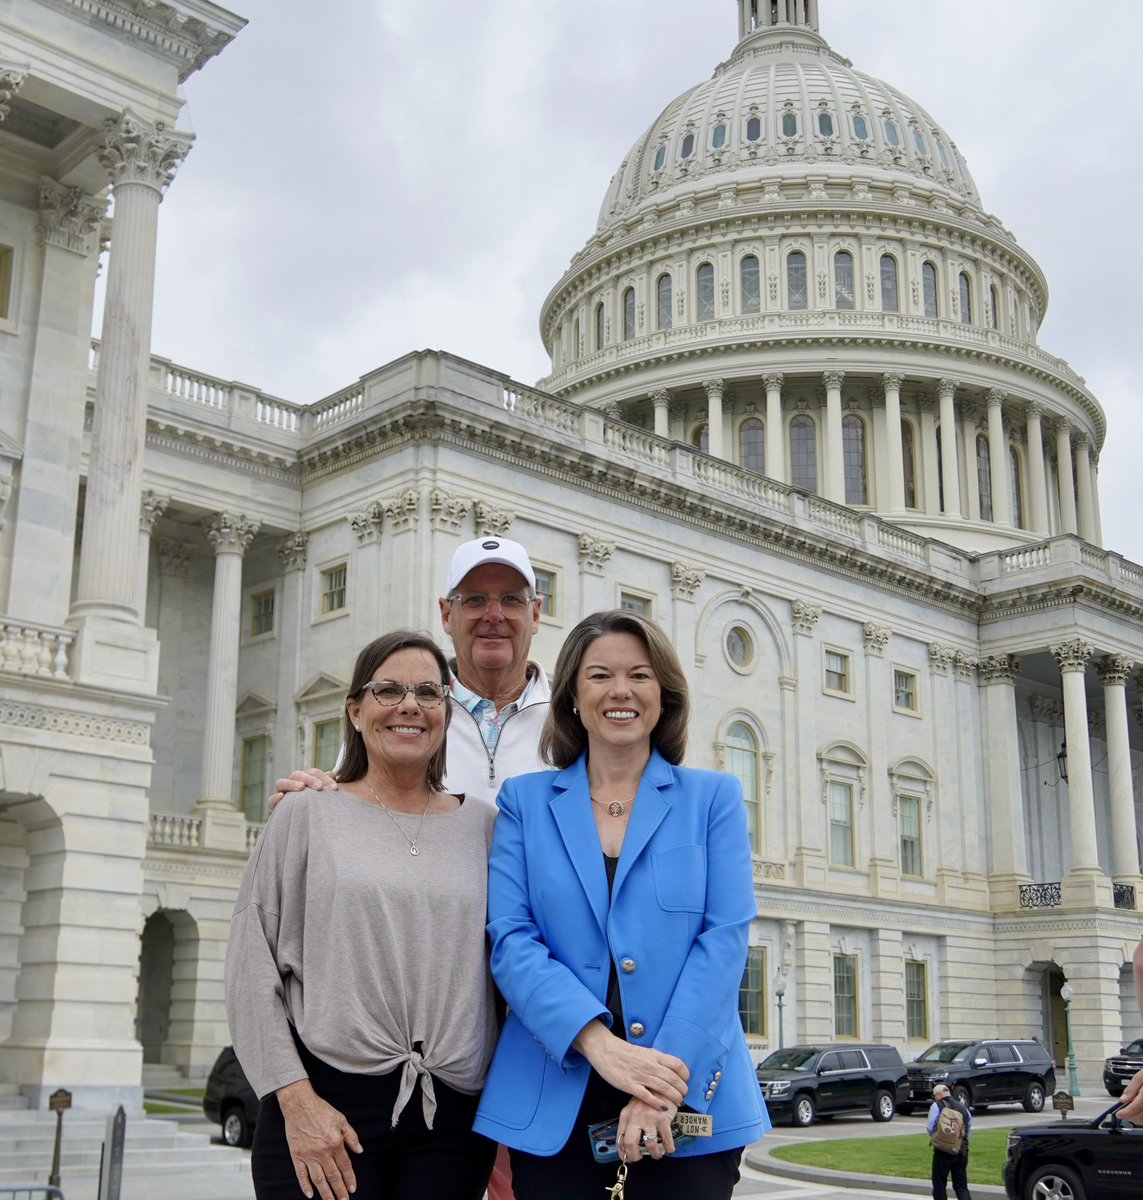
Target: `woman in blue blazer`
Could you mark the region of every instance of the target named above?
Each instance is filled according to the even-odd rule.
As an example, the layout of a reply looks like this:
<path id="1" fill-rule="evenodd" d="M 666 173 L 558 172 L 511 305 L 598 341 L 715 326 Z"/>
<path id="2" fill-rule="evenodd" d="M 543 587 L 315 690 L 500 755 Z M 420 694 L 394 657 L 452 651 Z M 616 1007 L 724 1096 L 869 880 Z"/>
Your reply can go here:
<path id="1" fill-rule="evenodd" d="M 689 708 L 686 680 L 674 650 L 660 627 L 635 613 L 617 611 L 592 614 L 572 631 L 559 654 L 541 750 L 557 770 L 518 777 L 502 787 L 489 870 L 489 921 L 493 973 L 510 1009 L 489 1073 L 474 1128 L 510 1148 L 516 1200 L 596 1197 L 616 1179 L 616 1164 L 595 1161 L 588 1127 L 618 1118 L 617 1148 L 631 1162 L 626 1197 L 729 1199 L 737 1179 L 741 1150 L 770 1128 L 737 1010 L 755 902 L 746 818 L 739 782 L 726 774 L 682 768 Z M 710 1116 L 709 1135 L 676 1146 L 671 1127 L 678 1109 Z"/>

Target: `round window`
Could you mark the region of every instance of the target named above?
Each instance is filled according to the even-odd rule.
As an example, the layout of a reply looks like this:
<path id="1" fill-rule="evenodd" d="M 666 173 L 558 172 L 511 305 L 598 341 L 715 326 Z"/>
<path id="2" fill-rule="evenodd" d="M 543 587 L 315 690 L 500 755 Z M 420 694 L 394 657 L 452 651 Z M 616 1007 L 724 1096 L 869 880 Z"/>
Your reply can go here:
<path id="1" fill-rule="evenodd" d="M 726 654 L 733 666 L 739 669 L 744 669 L 749 666 L 753 658 L 753 643 L 750 633 L 743 627 L 739 625 L 734 625 L 727 632 L 725 640 Z"/>

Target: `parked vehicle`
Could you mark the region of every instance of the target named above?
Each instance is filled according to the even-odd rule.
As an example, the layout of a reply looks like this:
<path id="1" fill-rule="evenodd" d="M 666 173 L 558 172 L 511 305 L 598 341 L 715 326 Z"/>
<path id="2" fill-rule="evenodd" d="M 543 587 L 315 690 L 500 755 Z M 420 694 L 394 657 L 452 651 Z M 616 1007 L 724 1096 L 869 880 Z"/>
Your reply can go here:
<path id="1" fill-rule="evenodd" d="M 1004 1181 L 1008 1200 L 1125 1200 L 1143 1195 L 1143 1128 L 1116 1119 L 1117 1105 L 1090 1121 L 1057 1121 L 1014 1129 L 1008 1136 Z"/>
<path id="2" fill-rule="evenodd" d="M 908 1082 L 904 1064 L 898 1051 L 890 1045 L 843 1043 L 787 1047 L 773 1052 L 757 1067 L 757 1076 L 772 1120 L 776 1122 L 787 1120 L 797 1126 L 810 1126 L 817 1115 L 828 1116 L 841 1113 L 867 1112 L 877 1121 L 891 1121 L 898 1106 L 908 1095 Z"/>
<path id="3" fill-rule="evenodd" d="M 202 1102 L 204 1113 L 208 1119 L 221 1125 L 222 1139 L 228 1146 L 249 1147 L 252 1143 L 260 1102 L 247 1080 L 232 1047 L 228 1046 L 221 1051 L 207 1079 Z"/>
<path id="4" fill-rule="evenodd" d="M 1104 1086 L 1112 1097 L 1121 1097 L 1127 1084 L 1136 1073 L 1143 1068 L 1143 1038 L 1138 1038 L 1120 1050 L 1119 1054 L 1106 1058 L 1103 1073 Z"/>
<path id="5" fill-rule="evenodd" d="M 934 1085 L 945 1083 L 958 1101 L 976 1111 L 985 1111 L 991 1104 L 1019 1102 L 1026 1112 L 1037 1113 L 1043 1111 L 1046 1097 L 1055 1090 L 1055 1073 L 1053 1061 L 1044 1046 L 1034 1040 L 980 1040 L 959 1039 L 943 1041 L 931 1046 L 907 1066 L 909 1089 L 907 1100 L 898 1110 L 907 1113 L 931 1103 Z"/>

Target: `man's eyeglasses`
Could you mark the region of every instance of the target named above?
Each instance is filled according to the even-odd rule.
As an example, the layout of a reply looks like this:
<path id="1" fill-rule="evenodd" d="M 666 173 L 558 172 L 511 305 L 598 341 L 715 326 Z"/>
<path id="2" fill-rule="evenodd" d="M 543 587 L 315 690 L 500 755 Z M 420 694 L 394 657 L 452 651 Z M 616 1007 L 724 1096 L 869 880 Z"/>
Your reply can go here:
<path id="1" fill-rule="evenodd" d="M 457 593 L 448 596 L 449 603 L 457 603 L 465 614 L 472 616 L 484 615 L 495 603 L 504 617 L 519 617 L 524 615 L 535 601 L 529 592 L 513 592 L 505 593 L 497 597 L 479 593 Z"/>
<path id="2" fill-rule="evenodd" d="M 435 708 L 445 700 L 445 690 L 440 684 L 428 681 L 410 685 L 406 685 L 393 680 L 384 679 L 370 681 L 363 685 L 362 691 L 371 693 L 376 701 L 383 706 L 394 707 L 402 703 L 406 695 L 411 692 L 420 708 Z"/>

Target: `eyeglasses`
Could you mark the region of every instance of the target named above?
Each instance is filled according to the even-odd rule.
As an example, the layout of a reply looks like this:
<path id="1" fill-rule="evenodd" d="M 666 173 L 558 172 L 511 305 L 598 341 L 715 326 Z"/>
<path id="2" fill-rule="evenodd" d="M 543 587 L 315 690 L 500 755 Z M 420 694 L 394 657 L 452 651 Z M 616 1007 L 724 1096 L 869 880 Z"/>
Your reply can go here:
<path id="1" fill-rule="evenodd" d="M 497 597 L 479 593 L 458 593 L 448 596 L 449 603 L 458 603 L 465 614 L 473 616 L 485 615 L 494 603 L 505 617 L 518 617 L 524 615 L 535 600 L 529 592 L 513 592 L 505 593 Z"/>
<path id="2" fill-rule="evenodd" d="M 393 680 L 384 679 L 370 681 L 363 685 L 362 692 L 369 692 L 380 705 L 387 707 L 393 707 L 401 704 L 408 693 L 412 693 L 417 704 L 422 708 L 436 708 L 444 701 L 445 695 L 444 688 L 438 683 L 425 681 L 411 685 L 403 684 Z"/>

